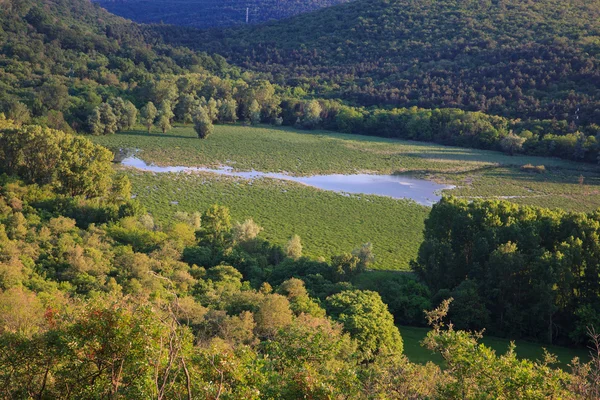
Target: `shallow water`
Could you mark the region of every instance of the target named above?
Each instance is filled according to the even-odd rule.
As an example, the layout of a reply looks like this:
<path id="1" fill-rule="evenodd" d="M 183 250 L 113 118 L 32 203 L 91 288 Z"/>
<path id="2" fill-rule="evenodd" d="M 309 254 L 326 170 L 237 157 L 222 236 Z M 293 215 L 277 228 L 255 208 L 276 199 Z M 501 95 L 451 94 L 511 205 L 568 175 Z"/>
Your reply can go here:
<path id="1" fill-rule="evenodd" d="M 197 172 L 215 173 L 221 175 L 245 178 L 250 180 L 264 178 L 292 181 L 325 190 L 342 193 L 367 194 L 391 197 L 397 199 L 411 199 L 418 203 L 430 206 L 440 200 L 442 190 L 454 188 L 451 186 L 438 184 L 430 181 L 398 175 L 355 174 L 349 175 L 338 174 L 324 175 L 316 175 L 305 177 L 298 177 L 282 173 L 266 173 L 258 171 L 236 171 L 232 168 L 227 166 L 214 169 L 201 167 L 191 167 L 175 166 L 163 167 L 150 164 L 134 156 L 129 156 L 121 160 L 121 164 L 141 170 L 159 173 Z"/>

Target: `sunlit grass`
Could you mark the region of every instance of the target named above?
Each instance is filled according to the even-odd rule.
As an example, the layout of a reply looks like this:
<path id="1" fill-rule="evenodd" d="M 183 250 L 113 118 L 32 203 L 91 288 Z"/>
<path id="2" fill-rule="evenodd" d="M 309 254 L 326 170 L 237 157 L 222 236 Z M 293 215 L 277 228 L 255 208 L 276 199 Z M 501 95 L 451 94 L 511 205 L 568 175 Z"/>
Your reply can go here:
<path id="1" fill-rule="evenodd" d="M 263 237 L 276 243 L 285 244 L 294 233 L 301 236 L 304 247 L 304 254 L 315 258 L 321 256 L 328 258 L 333 255 L 349 252 L 367 242 L 373 242 L 376 259 L 375 269 L 408 269 L 409 261 L 414 258 L 422 239 L 423 224 L 429 209 L 410 201 L 401 201 L 379 196 L 348 196 L 320 190 L 294 183 L 260 179 L 251 182 L 243 179 L 196 174 L 157 174 L 128 171 L 136 196 L 160 222 L 167 225 L 176 211 L 203 211 L 214 203 L 230 207 L 234 220 L 242 221 L 251 217 L 264 228 Z"/>
<path id="2" fill-rule="evenodd" d="M 557 356 L 560 367 L 566 370 L 574 357 L 578 357 L 582 360 L 587 362 L 589 359 L 589 353 L 586 349 L 580 348 L 570 348 L 558 346 L 548 345 L 520 340 L 515 341 L 516 349 L 516 353 L 519 358 L 542 361 L 544 358 L 544 349 Z M 443 365 L 443 359 L 439 354 L 435 354 L 421 345 L 422 340 L 425 338 L 429 329 L 416 327 L 399 326 L 404 343 L 404 352 L 410 361 L 423 364 L 431 361 L 439 365 Z M 510 343 L 509 339 L 498 338 L 484 335 L 482 343 L 496 351 L 497 354 L 504 354 L 508 350 Z"/>
<path id="3" fill-rule="evenodd" d="M 146 161 L 162 165 L 207 166 L 229 165 L 240 170 L 253 169 L 266 172 L 286 172 L 297 175 L 364 172 L 383 173 L 412 173 L 426 178 L 453 184 L 459 187 L 445 193 L 468 198 L 505 198 L 519 203 L 581 211 L 590 211 L 600 206 L 600 171 L 597 166 L 556 159 L 525 156 L 511 156 L 497 152 L 451 147 L 424 143 L 319 131 L 304 131 L 291 128 L 253 127 L 234 125 L 217 125 L 213 135 L 204 140 L 197 139 L 192 127 L 180 125 L 167 134 L 138 130 L 92 139 L 111 148 L 141 149 L 137 155 Z M 540 174 L 522 171 L 520 167 L 525 164 L 544 165 L 547 173 Z M 579 184 L 580 176 L 584 176 L 584 185 Z"/>

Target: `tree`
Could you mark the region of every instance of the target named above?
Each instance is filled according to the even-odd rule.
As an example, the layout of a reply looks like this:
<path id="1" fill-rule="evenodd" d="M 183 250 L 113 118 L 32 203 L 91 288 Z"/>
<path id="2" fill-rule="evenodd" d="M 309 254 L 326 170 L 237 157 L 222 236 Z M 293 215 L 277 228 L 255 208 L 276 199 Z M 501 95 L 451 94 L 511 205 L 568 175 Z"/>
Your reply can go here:
<path id="1" fill-rule="evenodd" d="M 167 100 L 165 100 L 160 103 L 158 113 L 158 118 L 165 117 L 168 119 L 169 123 L 171 122 L 175 115 L 173 112 L 171 102 Z"/>
<path id="2" fill-rule="evenodd" d="M 238 118 L 237 115 L 237 102 L 233 99 L 227 99 L 223 101 L 219 110 L 219 120 L 222 122 L 227 122 L 232 123 L 236 122 Z"/>
<path id="3" fill-rule="evenodd" d="M 211 97 L 208 101 L 206 105 L 206 109 L 208 116 L 213 123 L 217 121 L 219 117 L 219 106 L 217 102 L 214 98 Z"/>
<path id="4" fill-rule="evenodd" d="M 302 125 L 307 129 L 314 129 L 320 124 L 321 120 L 321 116 L 322 108 L 320 103 L 316 100 L 310 100 L 305 106 L 304 111 L 304 115 L 302 121 Z"/>
<path id="5" fill-rule="evenodd" d="M 193 111 L 199 107 L 199 101 L 191 94 L 182 94 L 179 99 L 175 108 L 175 116 L 177 121 L 185 123 L 189 123 L 193 122 Z"/>
<path id="6" fill-rule="evenodd" d="M 124 130 L 127 126 L 127 118 L 125 108 L 126 108 L 124 100 L 120 97 L 116 97 L 109 100 L 108 104 L 109 104 L 116 118 L 117 130 L 120 131 Z"/>
<path id="7" fill-rule="evenodd" d="M 329 314 L 333 319 L 340 322 L 344 328 L 357 342 L 361 358 L 366 361 L 373 361 L 378 354 L 401 354 L 403 350 L 403 343 L 402 338 L 387 307 L 377 292 L 354 290 L 348 290 L 331 296 L 326 299 L 326 307 Z"/>
<path id="8" fill-rule="evenodd" d="M 362 245 L 360 248 L 353 250 L 352 254 L 359 259 L 359 270 L 362 271 L 366 270 L 375 260 L 375 257 L 373 253 L 373 247 L 370 242 Z"/>
<path id="9" fill-rule="evenodd" d="M 38 89 L 37 98 L 46 109 L 61 111 L 65 109 L 69 99 L 69 95 L 67 86 L 59 82 L 54 81 L 50 81 L 45 83 Z"/>
<path id="10" fill-rule="evenodd" d="M 249 114 L 250 120 L 253 125 L 260 123 L 261 117 L 261 109 L 256 99 L 254 99 L 251 104 L 249 108 Z"/>
<path id="11" fill-rule="evenodd" d="M 584 159 L 587 151 L 586 147 L 586 143 L 587 139 L 586 135 L 580 132 L 576 132 L 576 137 L 577 138 L 573 151 L 573 158 L 576 160 L 580 160 Z"/>
<path id="12" fill-rule="evenodd" d="M 556 357 L 546 353 L 542 362 L 518 359 L 512 342 L 507 352 L 499 356 L 490 348 L 477 342 L 481 339 L 481 334 L 455 330 L 452 324 L 446 326 L 443 320 L 447 314 L 449 305 L 452 299 L 447 299 L 437 309 L 427 312 L 429 323 L 433 327 L 424 341 L 425 346 L 443 357 L 446 367 L 444 373 L 451 378 L 438 385 L 437 398 L 454 399 L 470 399 L 485 398 L 493 393 L 494 398 L 518 399 L 574 398 L 569 387 L 570 379 L 567 373 L 558 368 L 554 369 L 549 366 L 556 362 Z"/>
<path id="13" fill-rule="evenodd" d="M 194 116 L 194 127 L 195 131 L 200 139 L 205 139 L 214 132 L 214 127 L 210 118 L 205 108 L 201 106 L 197 111 Z"/>
<path id="14" fill-rule="evenodd" d="M 150 132 L 156 118 L 158 114 L 158 112 L 156 108 L 152 102 L 148 102 L 140 111 L 141 118 L 143 123 L 147 128 L 148 132 Z"/>
<path id="15" fill-rule="evenodd" d="M 503 151 L 508 153 L 512 155 L 521 151 L 526 140 L 526 139 L 512 133 L 510 133 L 500 140 L 500 146 Z"/>
<path id="16" fill-rule="evenodd" d="M 122 122 L 124 129 L 131 129 L 137 122 L 138 111 L 134 104 L 130 101 L 125 101 L 125 107 Z"/>
<path id="17" fill-rule="evenodd" d="M 278 294 L 270 294 L 265 296 L 264 300 L 261 303 L 257 312 L 255 313 L 256 329 L 257 334 L 264 337 L 272 337 L 276 334 L 278 330 L 292 323 L 293 315 L 289 302 L 286 298 Z"/>
<path id="18" fill-rule="evenodd" d="M 56 168 L 56 177 L 60 190 L 73 196 L 98 197 L 108 194 L 111 187 L 113 171 L 112 166 L 113 155 L 111 151 L 99 145 L 93 143 L 84 137 L 68 135 L 61 144 L 62 152 L 59 162 Z"/>
<path id="19" fill-rule="evenodd" d="M 90 130 L 93 135 L 107 135 L 116 133 L 118 129 L 118 117 L 114 114 L 110 105 L 106 103 L 103 103 L 95 109 L 89 117 L 88 122 Z"/>
<path id="20" fill-rule="evenodd" d="M 302 280 L 296 278 L 292 278 L 283 282 L 278 288 L 278 292 L 288 298 L 292 310 L 296 315 L 307 314 L 317 317 L 325 317 L 325 310 L 322 309 L 317 302 L 310 298 Z"/>
<path id="21" fill-rule="evenodd" d="M 24 104 L 20 102 L 15 102 L 9 105 L 7 114 L 7 118 L 14 121 L 18 126 L 25 124 L 29 122 L 31 117 L 28 107 Z"/>
<path id="22" fill-rule="evenodd" d="M 172 128 L 168 117 L 165 115 L 160 115 L 160 116 L 157 122 L 157 126 L 161 129 L 162 133 L 164 134 L 169 130 Z"/>
<path id="23" fill-rule="evenodd" d="M 225 247 L 228 242 L 231 229 L 231 219 L 229 209 L 226 207 L 217 205 L 213 205 L 203 213 L 201 218 L 202 224 L 199 234 L 202 242 L 206 242 L 212 246 L 219 247 Z"/>
<path id="24" fill-rule="evenodd" d="M 285 248 L 285 252 L 287 256 L 295 260 L 299 259 L 302 255 L 302 246 L 300 236 L 294 234 L 288 242 Z"/>
<path id="25" fill-rule="evenodd" d="M 235 243 L 241 243 L 248 242 L 255 239 L 258 235 L 263 229 L 263 228 L 256 224 L 252 218 L 245 220 L 241 225 L 238 221 L 233 228 L 233 238 Z"/>
<path id="26" fill-rule="evenodd" d="M 360 266 L 360 259 L 352 254 L 344 253 L 344 254 L 332 257 L 332 267 L 336 281 L 348 281 L 362 271 L 362 269 Z"/>

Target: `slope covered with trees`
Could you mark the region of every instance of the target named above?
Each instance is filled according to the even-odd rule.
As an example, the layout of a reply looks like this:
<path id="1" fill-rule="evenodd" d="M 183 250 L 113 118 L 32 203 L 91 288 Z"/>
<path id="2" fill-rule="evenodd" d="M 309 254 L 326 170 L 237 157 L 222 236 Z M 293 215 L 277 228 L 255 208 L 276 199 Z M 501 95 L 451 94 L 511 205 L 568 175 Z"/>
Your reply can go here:
<path id="1" fill-rule="evenodd" d="M 246 13 L 248 9 L 248 23 L 254 24 L 281 19 L 350 1 L 351 0 L 227 0 L 221 1 L 207 0 L 94 0 L 104 8 L 117 15 L 142 23 L 159 23 L 190 26 L 198 28 L 223 27 L 246 24 Z"/>
<path id="2" fill-rule="evenodd" d="M 158 36 L 145 32 L 137 25 L 111 14 L 87 1 L 75 0 L 9 0 L 0 7 L 0 88 L 0 109 L 19 123 L 34 121 L 55 128 L 82 131 L 88 129 L 87 122 L 94 109 L 103 102 L 120 96 L 133 102 L 138 108 L 149 100 L 161 102 L 164 95 L 155 95 L 160 90 L 161 80 L 170 77 L 173 81 L 181 75 L 192 74 L 208 79 L 217 74 L 237 75 L 236 70 L 229 68 L 222 57 L 213 57 L 186 49 L 162 44 Z"/>
<path id="3" fill-rule="evenodd" d="M 592 126 L 595 133 L 600 119 L 599 102 L 600 1 L 596 0 L 543 0 L 539 1 L 497 0 L 474 1 L 466 0 L 435 1 L 393 0 L 359 0 L 274 24 L 213 32 L 181 34 L 177 42 L 219 53 L 238 65 L 271 73 L 275 82 L 303 84 L 306 90 L 321 96 L 339 97 L 361 105 L 378 105 L 387 104 L 405 107 L 444 108 L 452 107 L 526 120 L 562 120 L 574 130 Z"/>

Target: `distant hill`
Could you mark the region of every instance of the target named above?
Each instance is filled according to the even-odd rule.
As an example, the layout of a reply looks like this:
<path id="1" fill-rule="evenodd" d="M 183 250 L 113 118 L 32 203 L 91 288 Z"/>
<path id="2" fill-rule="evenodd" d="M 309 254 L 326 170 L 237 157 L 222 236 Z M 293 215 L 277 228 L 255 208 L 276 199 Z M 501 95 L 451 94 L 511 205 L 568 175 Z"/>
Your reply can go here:
<path id="1" fill-rule="evenodd" d="M 142 23 L 161 23 L 197 27 L 195 28 L 227 27 L 246 23 L 246 14 L 248 10 L 248 22 L 252 24 L 273 20 L 278 20 L 300 14 L 341 3 L 345 3 L 351 0 L 202 0 L 94 0 L 103 7 L 114 14 Z"/>
<path id="2" fill-rule="evenodd" d="M 575 128 L 600 123 L 600 0 L 595 0 L 358 0 L 270 24 L 207 32 L 173 32 L 174 28 L 158 27 L 169 40 L 223 55 L 233 63 L 252 69 L 271 73 L 275 82 L 302 84 L 306 90 L 320 96 L 340 97 L 360 105 L 419 106 L 429 108 L 454 107 L 514 118 L 561 120 Z"/>

